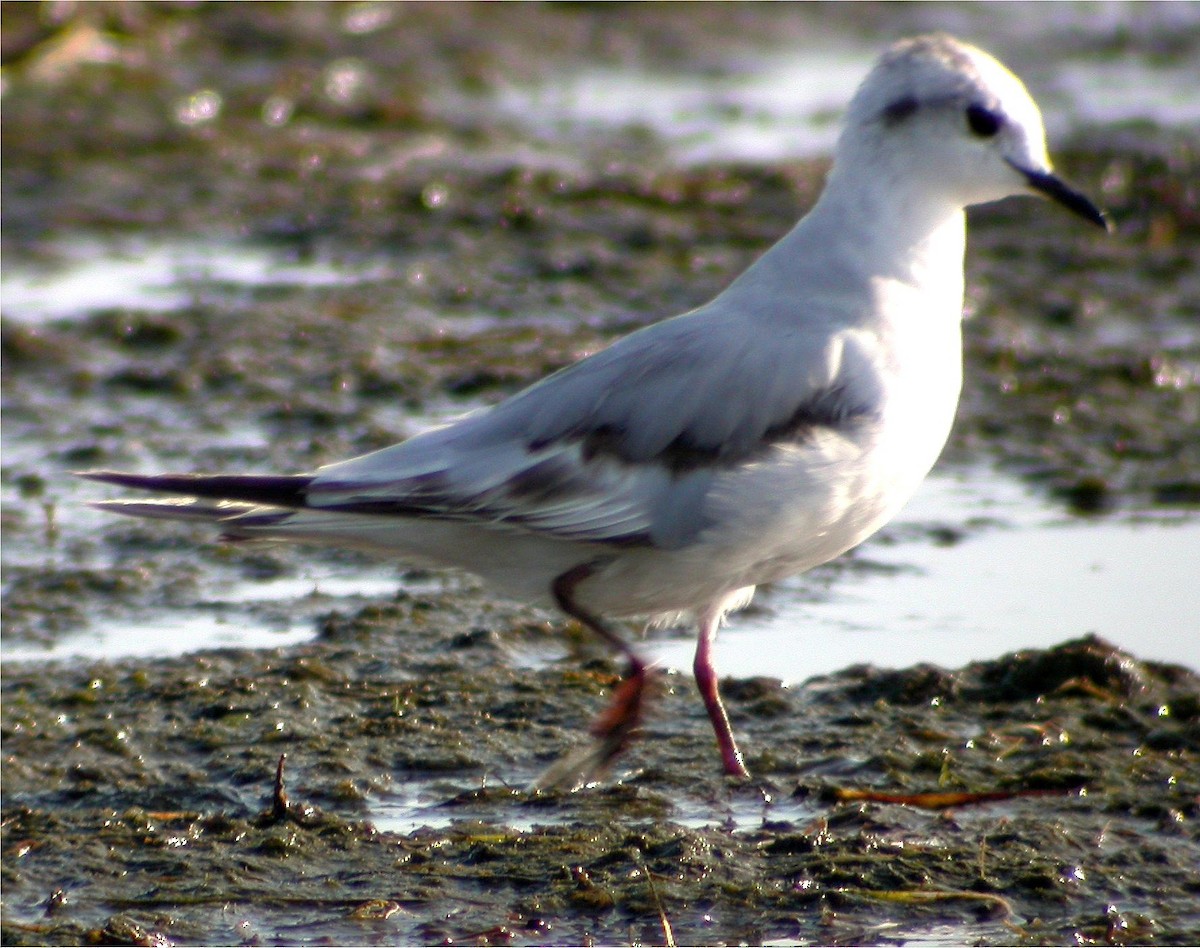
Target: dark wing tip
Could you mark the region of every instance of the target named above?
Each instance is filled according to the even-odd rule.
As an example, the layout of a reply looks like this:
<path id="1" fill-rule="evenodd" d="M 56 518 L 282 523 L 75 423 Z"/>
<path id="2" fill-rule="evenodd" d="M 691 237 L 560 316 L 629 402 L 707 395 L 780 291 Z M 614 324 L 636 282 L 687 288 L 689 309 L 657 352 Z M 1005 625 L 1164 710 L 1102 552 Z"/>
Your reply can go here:
<path id="1" fill-rule="evenodd" d="M 72 476 L 103 483 L 107 483 L 135 488 L 144 487 L 144 482 L 154 479 L 151 477 L 110 470 L 82 470 L 71 472 Z"/>
<path id="2" fill-rule="evenodd" d="M 245 502 L 265 505 L 299 508 L 307 505 L 307 490 L 313 479 L 313 475 L 218 475 L 184 474 L 143 475 L 107 470 L 73 472 L 77 477 L 132 489 Z"/>

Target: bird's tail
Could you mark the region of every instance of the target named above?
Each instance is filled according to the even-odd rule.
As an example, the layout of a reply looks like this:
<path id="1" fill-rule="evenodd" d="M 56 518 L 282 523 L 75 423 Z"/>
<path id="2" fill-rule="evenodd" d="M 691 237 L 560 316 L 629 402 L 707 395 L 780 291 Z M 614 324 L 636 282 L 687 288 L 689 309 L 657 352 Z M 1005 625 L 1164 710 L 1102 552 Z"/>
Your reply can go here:
<path id="1" fill-rule="evenodd" d="M 186 474 L 142 475 L 111 471 L 85 471 L 77 474 L 82 478 L 134 489 L 186 496 L 170 498 L 141 500 L 122 499 L 91 502 L 92 506 L 108 512 L 137 517 L 211 523 L 221 528 L 225 539 L 240 539 L 271 532 L 270 527 L 282 525 L 307 506 L 307 488 L 313 479 L 311 475 L 208 475 Z"/>

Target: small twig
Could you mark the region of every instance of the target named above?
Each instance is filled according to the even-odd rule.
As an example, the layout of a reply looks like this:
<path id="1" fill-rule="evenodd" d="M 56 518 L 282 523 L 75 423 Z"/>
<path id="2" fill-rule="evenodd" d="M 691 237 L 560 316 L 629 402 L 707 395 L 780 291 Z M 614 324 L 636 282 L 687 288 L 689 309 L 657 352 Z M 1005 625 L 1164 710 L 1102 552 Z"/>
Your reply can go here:
<path id="1" fill-rule="evenodd" d="M 1001 912 L 1006 917 L 1011 917 L 1014 913 L 1011 903 L 1000 895 L 963 890 L 875 890 L 851 888 L 844 888 L 839 890 L 842 895 L 859 897 L 884 902 L 918 905 L 954 901 L 962 901 L 983 904 Z"/>
<path id="2" fill-rule="evenodd" d="M 1061 796 L 1078 792 L 1078 787 L 1064 788 L 1046 788 L 975 792 L 956 792 L 894 793 L 880 791 L 843 788 L 832 788 L 833 798 L 839 802 L 851 802 L 864 801 L 907 805 L 925 809 L 939 810 L 1026 797 Z"/>
<path id="3" fill-rule="evenodd" d="M 53 500 L 44 500 L 41 504 L 44 516 L 44 543 L 49 550 L 54 548 L 60 536 L 60 529 L 57 519 L 57 503 Z"/>
<path id="4" fill-rule="evenodd" d="M 677 944 L 674 938 L 673 930 L 650 871 L 644 862 L 641 867 L 646 877 L 650 891 L 658 912 L 659 918 L 664 934 L 664 945 L 668 948 L 677 948 Z"/>
<path id="5" fill-rule="evenodd" d="M 272 814 L 275 819 L 282 820 L 290 815 L 291 805 L 286 792 L 284 781 L 284 771 L 287 755 L 284 753 L 279 756 L 275 779 L 272 804 Z"/>
<path id="6" fill-rule="evenodd" d="M 288 822 L 308 828 L 320 825 L 326 819 L 318 808 L 302 801 L 293 801 L 288 795 L 285 784 L 285 763 L 288 756 L 284 752 L 278 759 L 270 808 L 261 814 L 258 821 L 260 825 Z"/>

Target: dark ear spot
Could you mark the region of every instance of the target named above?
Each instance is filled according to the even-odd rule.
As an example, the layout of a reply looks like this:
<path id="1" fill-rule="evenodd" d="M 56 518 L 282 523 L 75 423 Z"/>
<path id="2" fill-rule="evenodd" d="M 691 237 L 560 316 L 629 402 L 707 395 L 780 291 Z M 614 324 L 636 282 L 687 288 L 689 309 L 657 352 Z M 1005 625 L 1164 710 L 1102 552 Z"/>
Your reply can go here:
<path id="1" fill-rule="evenodd" d="M 898 124 L 916 112 L 919 106 L 917 100 L 911 96 L 906 96 L 892 102 L 885 106 L 882 112 L 884 123 L 890 126 Z"/>

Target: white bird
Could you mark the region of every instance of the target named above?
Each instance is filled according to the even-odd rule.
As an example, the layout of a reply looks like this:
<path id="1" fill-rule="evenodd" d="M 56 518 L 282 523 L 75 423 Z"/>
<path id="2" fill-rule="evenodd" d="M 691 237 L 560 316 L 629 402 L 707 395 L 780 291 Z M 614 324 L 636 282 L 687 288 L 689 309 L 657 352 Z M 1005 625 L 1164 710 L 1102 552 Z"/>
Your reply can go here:
<path id="1" fill-rule="evenodd" d="M 559 606 L 628 657 L 630 673 L 593 729 L 595 743 L 546 774 L 543 785 L 590 778 L 626 745 L 640 721 L 650 667 L 606 622 L 608 617 L 691 618 L 699 625 L 694 671 L 728 775 L 748 775 L 719 695 L 711 648 L 724 614 L 751 599 L 755 586 L 803 572 L 858 545 L 896 515 L 929 471 L 947 440 L 960 391 L 965 207 L 1018 194 L 1041 194 L 1103 228 L 1108 219 L 1092 202 L 1051 173 L 1040 112 L 1020 80 L 987 53 L 942 34 L 901 40 L 886 51 L 851 101 L 824 191 L 808 215 L 714 300 L 690 312 L 644 328 L 492 407 L 391 447 L 298 476 L 138 475 L 97 470 L 82 476 L 127 487 L 184 495 L 189 499 L 99 502 L 104 509 L 131 515 L 216 522 L 225 536 L 343 545 L 476 573 L 515 599 Z"/>

